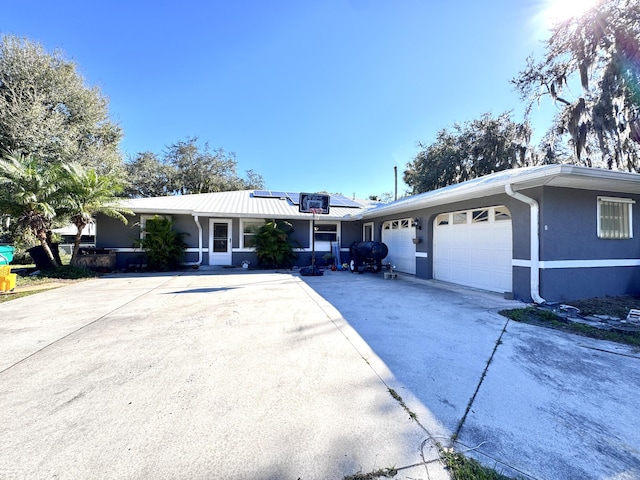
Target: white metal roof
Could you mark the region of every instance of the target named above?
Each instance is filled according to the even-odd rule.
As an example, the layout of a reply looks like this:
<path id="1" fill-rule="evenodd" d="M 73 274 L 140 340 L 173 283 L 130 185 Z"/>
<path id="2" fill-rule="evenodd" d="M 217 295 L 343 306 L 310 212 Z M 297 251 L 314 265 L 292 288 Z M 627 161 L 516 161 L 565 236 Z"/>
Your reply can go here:
<path id="1" fill-rule="evenodd" d="M 378 216 L 403 212 L 470 199 L 505 193 L 505 186 L 510 184 L 515 191 L 519 191 L 544 185 L 549 186 L 615 192 L 630 194 L 640 194 L 640 174 L 571 165 L 544 165 L 540 166 L 506 170 L 458 184 L 452 185 L 435 190 L 404 198 L 388 204 L 383 204 L 366 210 L 363 214 L 363 218 L 369 218 Z"/>
<path id="2" fill-rule="evenodd" d="M 360 207 L 331 206 L 329 215 L 321 215 L 322 218 L 335 220 L 365 218 L 410 211 L 459 201 L 505 193 L 505 186 L 510 184 L 516 192 L 545 185 L 568 188 L 574 188 L 631 194 L 640 194 L 640 174 L 571 165 L 545 165 L 540 166 L 506 170 L 458 184 L 452 185 L 428 192 L 404 198 L 388 204 L 370 204 L 359 200 Z M 310 214 L 298 212 L 298 206 L 285 198 L 253 196 L 253 190 L 237 191 L 131 199 L 123 200 L 122 205 L 137 213 L 162 214 L 183 214 L 205 216 L 257 218 L 310 218 Z"/>
<path id="3" fill-rule="evenodd" d="M 178 214 L 184 214 L 204 216 L 258 218 L 304 218 L 308 219 L 312 216 L 307 213 L 300 213 L 298 205 L 285 198 L 270 197 L 266 198 L 253 195 L 253 190 L 236 191 L 173 196 L 153 197 L 124 200 L 121 205 L 128 208 L 137 213 Z M 324 219 L 346 219 L 359 216 L 364 209 L 364 205 L 360 207 L 349 207 L 331 206 L 329 215 L 319 215 Z"/>

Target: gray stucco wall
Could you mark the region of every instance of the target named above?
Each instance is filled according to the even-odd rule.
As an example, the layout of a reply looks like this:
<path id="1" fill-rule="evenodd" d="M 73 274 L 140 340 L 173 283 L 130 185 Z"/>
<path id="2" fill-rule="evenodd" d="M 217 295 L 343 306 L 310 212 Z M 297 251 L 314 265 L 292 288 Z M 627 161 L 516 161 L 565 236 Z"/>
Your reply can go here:
<path id="1" fill-rule="evenodd" d="M 130 216 L 128 225 L 100 214 L 97 219 L 97 225 L 96 248 L 121 248 L 130 249 L 134 247 L 134 242 L 140 238 L 140 215 Z M 188 233 L 184 239 L 190 249 L 198 248 L 199 233 L 193 215 L 171 215 L 176 231 Z M 288 221 L 294 229 L 292 238 L 301 248 L 310 249 L 310 220 L 277 220 L 281 222 Z M 361 234 L 361 226 L 357 226 L 354 222 L 341 222 L 341 247 L 346 248 L 355 240 L 360 240 Z M 142 250 L 135 252 L 117 252 L 117 268 L 126 268 L 143 254 Z M 253 266 L 257 265 L 257 258 L 254 252 L 248 251 L 233 251 L 232 260 L 233 265 L 240 266 L 243 260 L 249 260 Z M 233 217 L 231 227 L 232 249 L 240 249 L 240 219 Z M 201 217 L 198 218 L 202 229 L 202 245 L 204 249 L 208 249 L 209 243 L 210 217 Z M 296 263 L 300 266 L 305 266 L 311 263 L 311 252 L 298 252 L 298 259 Z M 198 261 L 198 252 L 186 252 L 185 262 L 193 263 Z M 330 250 L 318 248 L 316 252 L 317 263 L 322 265 L 322 256 Z M 341 252 L 341 260 L 348 263 L 348 256 L 347 252 Z M 204 265 L 208 264 L 208 253 L 204 251 L 202 260 Z"/>
<path id="2" fill-rule="evenodd" d="M 540 282 L 540 292 L 542 297 L 549 301 L 566 301 L 597 296 L 629 294 L 640 294 L 640 266 L 588 266 L 589 261 L 596 261 L 640 259 L 640 196 L 603 191 L 591 191 L 545 187 L 541 209 L 541 262 L 547 262 L 546 268 L 541 269 Z M 628 198 L 636 201 L 632 208 L 633 238 L 627 239 L 598 239 L 597 224 L 597 196 L 620 198 Z M 552 268 L 552 262 L 563 261 L 581 261 L 585 265 L 579 268 Z"/>
<path id="3" fill-rule="evenodd" d="M 547 261 L 562 260 L 609 259 L 639 258 L 640 250 L 640 235 L 638 231 L 640 220 L 640 195 L 617 194 L 609 192 L 601 192 L 545 187 L 541 213 L 541 260 Z M 598 238 L 597 225 L 597 200 L 598 196 L 635 199 L 637 203 L 633 207 L 633 223 L 634 231 L 632 239 L 616 240 Z"/>

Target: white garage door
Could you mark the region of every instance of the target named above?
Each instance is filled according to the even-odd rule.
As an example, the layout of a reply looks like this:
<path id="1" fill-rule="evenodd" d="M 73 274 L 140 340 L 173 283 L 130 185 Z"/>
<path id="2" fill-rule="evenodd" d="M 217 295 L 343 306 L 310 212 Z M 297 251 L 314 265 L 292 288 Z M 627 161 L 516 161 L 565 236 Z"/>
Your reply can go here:
<path id="1" fill-rule="evenodd" d="M 504 205 L 486 208 L 440 214 L 434 221 L 434 278 L 436 279 L 498 292 L 512 292 L 512 225 L 510 211 Z"/>
<path id="2" fill-rule="evenodd" d="M 402 219 L 384 222 L 382 230 L 382 242 L 387 245 L 389 252 L 383 263 L 391 263 L 398 271 L 411 274 L 415 274 L 416 268 L 416 248 L 413 239 L 415 236 L 415 227 L 412 226 L 412 218 Z"/>

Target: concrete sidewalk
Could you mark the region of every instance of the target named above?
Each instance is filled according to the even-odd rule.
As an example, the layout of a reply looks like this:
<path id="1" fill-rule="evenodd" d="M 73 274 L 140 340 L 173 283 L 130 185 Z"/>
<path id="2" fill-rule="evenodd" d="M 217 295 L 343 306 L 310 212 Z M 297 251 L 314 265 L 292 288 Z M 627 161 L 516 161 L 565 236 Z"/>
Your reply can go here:
<path id="1" fill-rule="evenodd" d="M 354 275 L 346 272 L 328 272 L 322 277 L 305 277 L 305 281 L 334 306 L 390 370 L 398 383 L 411 393 L 409 407 L 426 409 L 452 434 L 459 430 L 457 449 L 510 476 L 551 480 L 562 479 L 640 479 L 640 417 L 637 410 L 640 393 L 640 352 L 629 347 L 510 321 L 496 313 L 499 309 L 522 306 L 490 293 L 404 276 L 399 280 L 385 280 L 373 274 Z"/>
<path id="2" fill-rule="evenodd" d="M 178 275 L 115 275 L 78 283 L 0 304 L 0 479 L 42 478 L 301 479 L 337 479 L 393 467 L 399 470 L 397 478 L 448 479 L 432 444 L 433 437 L 446 437 L 447 430 L 394 375 L 330 303 L 297 277 L 285 274 L 193 271 Z M 412 422 L 407 411 L 389 394 L 389 388 L 401 394 L 421 423 Z"/>

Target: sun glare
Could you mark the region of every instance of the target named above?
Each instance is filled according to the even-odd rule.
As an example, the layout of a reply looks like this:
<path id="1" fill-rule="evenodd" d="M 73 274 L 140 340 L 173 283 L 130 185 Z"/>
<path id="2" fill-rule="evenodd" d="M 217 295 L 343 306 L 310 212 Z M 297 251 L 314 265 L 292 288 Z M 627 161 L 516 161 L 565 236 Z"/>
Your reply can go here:
<path id="1" fill-rule="evenodd" d="M 598 0 L 546 0 L 546 7 L 544 11 L 544 16 L 545 22 L 549 28 L 558 23 L 569 19 L 572 17 L 578 17 L 598 3 Z"/>

